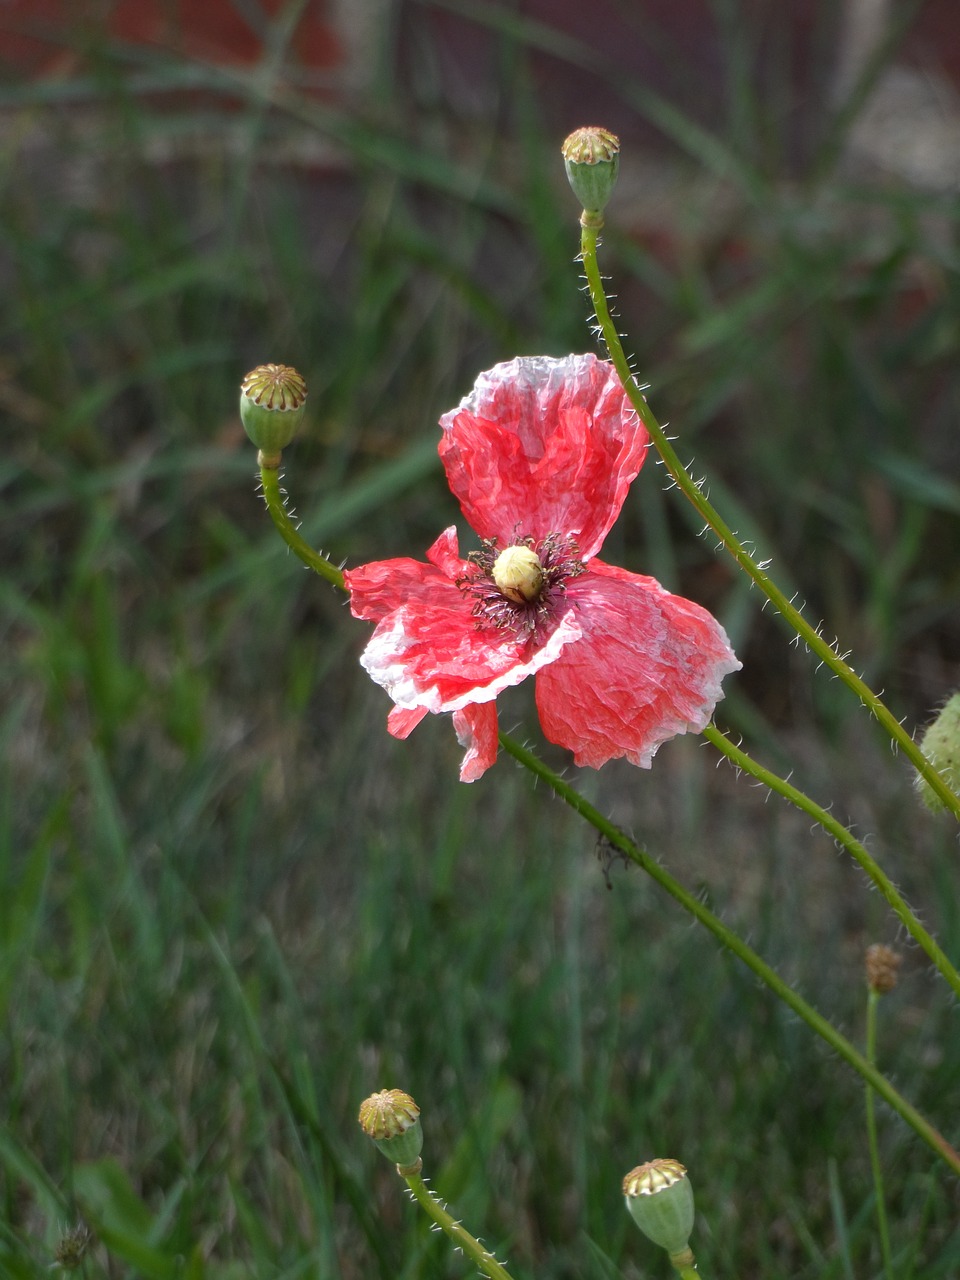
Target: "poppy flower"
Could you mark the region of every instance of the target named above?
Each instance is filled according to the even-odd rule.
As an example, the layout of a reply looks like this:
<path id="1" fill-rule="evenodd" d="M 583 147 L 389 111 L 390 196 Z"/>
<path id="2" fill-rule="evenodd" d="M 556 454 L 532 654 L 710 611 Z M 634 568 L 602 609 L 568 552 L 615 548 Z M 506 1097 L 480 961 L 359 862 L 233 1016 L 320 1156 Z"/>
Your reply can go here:
<path id="1" fill-rule="evenodd" d="M 602 562 L 597 555 L 644 460 L 649 438 L 610 364 L 589 355 L 517 358 L 482 374 L 460 406 L 442 417 L 439 452 L 451 490 L 480 541 L 480 548 L 461 558 L 455 527 L 445 529 L 426 553 L 426 563 L 406 558 L 369 563 L 344 573 L 353 615 L 377 624 L 360 662 L 394 701 L 387 729 L 404 739 L 427 713 L 451 713 L 459 741 L 466 750 L 459 777 L 472 782 L 494 763 L 497 752 L 497 695 L 534 674 L 539 718 L 547 739 L 574 752 L 575 763 L 596 768 L 616 757 L 647 768 L 660 744 L 680 733 L 705 729 L 721 696 L 721 678 L 740 667 L 722 627 L 704 608 L 669 593 L 654 579 Z"/>

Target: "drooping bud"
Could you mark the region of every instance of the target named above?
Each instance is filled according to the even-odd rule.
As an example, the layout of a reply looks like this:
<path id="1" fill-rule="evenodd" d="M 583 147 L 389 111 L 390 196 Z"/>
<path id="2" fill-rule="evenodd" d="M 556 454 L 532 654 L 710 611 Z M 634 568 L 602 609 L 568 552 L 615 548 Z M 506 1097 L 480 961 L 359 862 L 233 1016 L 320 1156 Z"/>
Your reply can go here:
<path id="1" fill-rule="evenodd" d="M 669 1253 L 672 1259 L 689 1252 L 689 1240 L 694 1224 L 694 1197 L 685 1166 L 672 1159 L 656 1159 L 635 1168 L 624 1178 L 623 1189 L 627 1208 L 640 1230 L 650 1239 Z"/>
<path id="2" fill-rule="evenodd" d="M 505 597 L 519 604 L 530 603 L 538 598 L 543 587 L 544 577 L 542 564 L 536 553 L 528 546 L 521 544 L 508 547 L 497 556 L 491 571 L 493 581 Z"/>
<path id="3" fill-rule="evenodd" d="M 581 221 L 586 225 L 603 226 L 602 213 L 610 198 L 618 177 L 620 144 L 616 135 L 600 127 L 591 126 L 577 129 L 566 138 L 562 148 L 568 181 L 584 212 Z"/>
<path id="4" fill-rule="evenodd" d="M 241 420 L 250 439 L 260 450 L 260 465 L 272 469 L 279 467 L 281 451 L 293 440 L 304 416 L 307 391 L 306 382 L 296 369 L 286 365 L 265 364 L 257 367 L 245 376 L 241 384 L 240 407 Z"/>
<path id="5" fill-rule="evenodd" d="M 954 791 L 960 791 L 960 691 L 949 699 L 938 715 L 926 729 L 920 740 L 920 746 L 924 754 Z M 924 779 L 918 775 L 915 781 L 917 791 L 926 806 L 933 812 L 942 811 L 946 806 Z"/>
<path id="6" fill-rule="evenodd" d="M 360 1105 L 359 1122 L 363 1130 L 386 1157 L 397 1164 L 402 1173 L 420 1166 L 419 1157 L 423 1142 L 419 1108 L 411 1096 L 400 1090 L 394 1089 L 373 1094 Z"/>
<path id="7" fill-rule="evenodd" d="M 873 944 L 867 948 L 865 955 L 865 965 L 868 988 L 879 995 L 887 994 L 897 986 L 898 971 L 902 963 L 902 956 L 890 947 L 883 944 Z"/>

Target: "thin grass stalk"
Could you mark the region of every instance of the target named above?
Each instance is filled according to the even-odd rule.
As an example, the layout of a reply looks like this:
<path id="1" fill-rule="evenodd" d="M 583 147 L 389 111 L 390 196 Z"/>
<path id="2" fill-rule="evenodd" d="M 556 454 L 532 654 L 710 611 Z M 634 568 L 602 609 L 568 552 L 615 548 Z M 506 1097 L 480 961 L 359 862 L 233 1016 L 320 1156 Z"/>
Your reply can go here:
<path id="1" fill-rule="evenodd" d="M 384 1278 L 396 1275 L 395 1262 L 366 1195 L 346 1166 L 328 1131 L 320 1121 L 315 1106 L 296 1084 L 279 1052 L 267 1043 L 260 1021 L 236 968 L 223 943 L 189 886 L 174 872 L 180 884 L 184 902 L 188 904 L 238 1014 L 244 1037 L 256 1064 L 264 1063 L 292 1121 L 311 1135 L 321 1149 L 323 1157 L 343 1191 L 378 1262 L 378 1273 Z"/>
<path id="2" fill-rule="evenodd" d="M 868 1081 L 865 1093 L 866 1127 L 875 1200 L 877 1224 L 883 1262 L 885 1280 L 894 1280 L 894 1275 L 889 1228 L 886 1211 L 883 1174 L 878 1145 L 874 1093 Z M 878 991 L 870 987 L 867 994 L 865 1049 L 866 1057 L 871 1064 L 876 1065 L 877 1008 L 880 998 Z"/>
<path id="3" fill-rule="evenodd" d="M 708 500 L 699 484 L 687 471 L 646 401 L 634 376 L 610 312 L 597 260 L 598 228 L 582 224 L 581 239 L 581 258 L 598 329 L 628 397 L 648 432 L 674 482 L 739 565 L 809 648 L 858 698 L 880 723 L 946 807 L 960 821 L 960 796 L 954 793 L 885 704 L 839 654 L 804 617 L 751 555 Z"/>

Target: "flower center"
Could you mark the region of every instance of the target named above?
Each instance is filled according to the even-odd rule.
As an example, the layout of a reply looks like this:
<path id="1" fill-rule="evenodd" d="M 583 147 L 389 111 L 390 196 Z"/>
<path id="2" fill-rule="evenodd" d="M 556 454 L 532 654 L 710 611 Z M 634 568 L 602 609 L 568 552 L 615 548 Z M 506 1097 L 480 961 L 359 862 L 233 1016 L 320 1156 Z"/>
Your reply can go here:
<path id="1" fill-rule="evenodd" d="M 538 556 L 530 546 L 516 545 L 507 548 L 498 555 L 492 567 L 491 574 L 493 580 L 504 596 L 518 604 L 527 604 L 537 600 L 544 584 L 543 566 Z"/>
<path id="2" fill-rule="evenodd" d="M 464 593 L 475 597 L 472 612 L 479 628 L 490 626 L 499 630 L 508 630 L 520 637 L 537 640 L 544 633 L 564 594 L 566 581 L 582 574 L 586 567 L 580 559 L 576 541 L 570 536 L 551 533 L 539 542 L 531 537 L 517 537 L 514 543 L 502 549 L 498 548 L 496 539 L 484 539 L 481 550 L 471 553 L 472 570 L 458 579 L 457 584 Z"/>

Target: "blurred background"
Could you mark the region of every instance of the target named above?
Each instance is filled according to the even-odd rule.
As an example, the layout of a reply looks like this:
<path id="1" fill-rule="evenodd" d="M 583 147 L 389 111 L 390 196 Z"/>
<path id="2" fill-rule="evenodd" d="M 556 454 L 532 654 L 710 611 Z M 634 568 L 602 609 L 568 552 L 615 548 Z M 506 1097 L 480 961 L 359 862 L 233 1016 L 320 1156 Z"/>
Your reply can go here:
<path id="1" fill-rule="evenodd" d="M 83 1218 L 97 1235 L 84 1264 L 89 1277 L 459 1277 L 466 1265 L 423 1225 L 355 1124 L 360 1099 L 382 1086 L 408 1089 L 422 1105 L 432 1185 L 519 1277 L 662 1276 L 668 1267 L 622 1213 L 620 1178 L 641 1160 L 671 1155 L 690 1168 L 700 1211 L 695 1247 L 706 1275 L 845 1277 L 880 1271 L 858 1081 L 634 869 L 606 863 L 587 829 L 504 759 L 477 785 L 461 786 L 451 724 L 431 717 L 403 744 L 385 734 L 388 699 L 357 666 L 369 630 L 285 551 L 264 513 L 236 406 L 240 377 L 262 360 L 296 364 L 310 385 L 308 426 L 285 457 L 288 488 L 307 537 L 339 562 L 417 555 L 458 515 L 436 461 L 437 417 L 462 399 L 480 370 L 515 355 L 593 349 L 578 266 L 578 210 L 562 176 L 562 138 L 582 123 L 610 127 L 623 141 L 620 184 L 608 212 L 602 261 L 637 370 L 714 502 L 912 729 L 923 724 L 959 682 L 960 14 L 952 0 L 593 0 L 204 0 L 6 0 L 0 8 L 0 304 L 2 739 L 0 830 L 0 1273 L 46 1276 L 64 1230 Z M 898 941 L 891 917 L 831 842 L 687 738 L 665 745 L 649 773 L 618 764 L 580 776 L 539 734 L 529 686 L 501 699 L 501 717 L 702 896 L 856 1041 L 863 1035 L 863 948 Z M 715 551 L 651 459 L 633 489 L 604 555 L 707 605 L 722 619 L 744 664 L 719 711 L 725 728 L 854 826 L 954 958 L 960 949 L 956 834 L 918 808 L 906 769 L 844 689 L 824 676 Z M 880 1065 L 955 1138 L 960 1036 L 946 990 L 908 950 L 899 989 L 883 1005 Z M 899 1121 L 880 1115 L 898 1277 L 960 1275 L 956 1189 Z"/>

